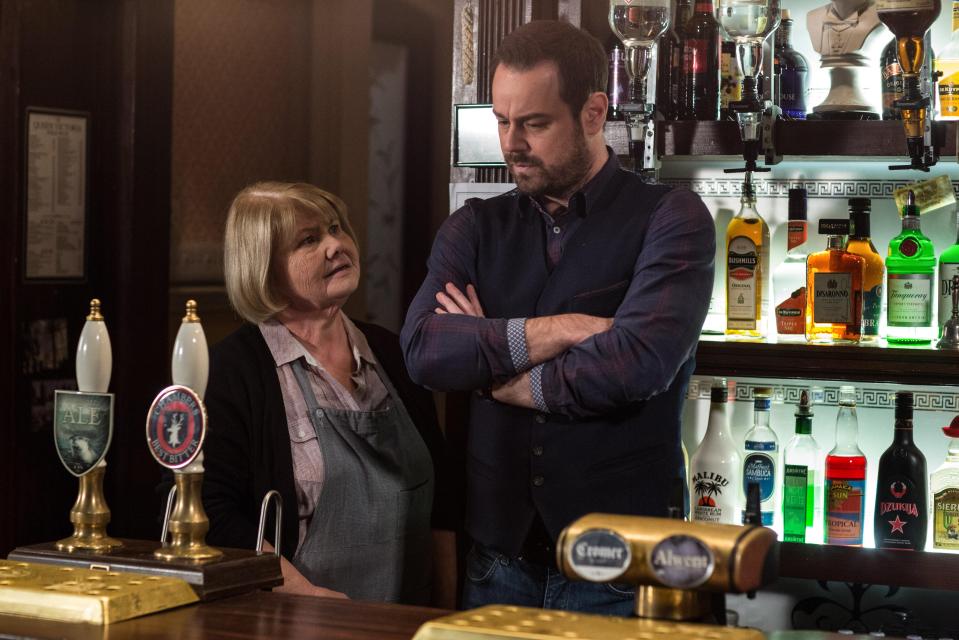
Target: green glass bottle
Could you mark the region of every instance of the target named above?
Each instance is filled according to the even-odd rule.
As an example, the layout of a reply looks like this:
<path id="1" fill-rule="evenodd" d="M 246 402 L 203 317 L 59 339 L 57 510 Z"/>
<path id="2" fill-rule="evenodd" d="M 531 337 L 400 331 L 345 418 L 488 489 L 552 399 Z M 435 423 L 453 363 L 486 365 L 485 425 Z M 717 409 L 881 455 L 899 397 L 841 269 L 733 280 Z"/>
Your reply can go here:
<path id="1" fill-rule="evenodd" d="M 937 330 L 934 320 L 933 304 L 935 292 L 936 266 L 935 250 L 930 239 L 921 232 L 919 210 L 915 203 L 915 194 L 909 190 L 906 204 L 903 208 L 902 232 L 890 241 L 886 263 L 887 275 L 887 341 L 891 344 L 927 344 L 935 337 Z"/>

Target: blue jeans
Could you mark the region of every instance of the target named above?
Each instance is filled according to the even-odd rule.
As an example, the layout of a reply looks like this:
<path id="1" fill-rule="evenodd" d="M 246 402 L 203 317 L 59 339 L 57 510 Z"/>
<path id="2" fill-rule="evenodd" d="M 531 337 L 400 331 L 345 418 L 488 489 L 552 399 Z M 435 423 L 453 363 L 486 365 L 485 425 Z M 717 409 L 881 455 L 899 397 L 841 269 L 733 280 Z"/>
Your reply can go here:
<path id="1" fill-rule="evenodd" d="M 466 560 L 466 576 L 463 593 L 463 608 L 468 609 L 491 604 L 503 604 L 609 615 L 626 616 L 633 615 L 635 604 L 635 591 L 631 586 L 619 584 L 602 584 L 567 580 L 555 567 L 546 567 L 529 563 L 519 558 L 511 558 L 479 544 L 475 544 L 468 554 Z"/>

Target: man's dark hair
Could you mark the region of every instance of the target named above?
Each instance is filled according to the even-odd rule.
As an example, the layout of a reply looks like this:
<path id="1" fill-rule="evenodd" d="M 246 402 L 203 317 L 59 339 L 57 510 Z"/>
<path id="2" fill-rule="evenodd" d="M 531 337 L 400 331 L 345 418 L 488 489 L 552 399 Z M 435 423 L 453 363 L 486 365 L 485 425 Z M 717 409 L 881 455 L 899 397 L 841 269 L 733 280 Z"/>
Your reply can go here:
<path id="1" fill-rule="evenodd" d="M 528 70 L 540 63 L 550 61 L 557 64 L 561 98 L 569 107 L 574 118 L 578 116 L 590 94 L 606 91 L 608 72 L 605 52 L 597 39 L 585 31 L 565 22 L 549 20 L 539 20 L 527 23 L 508 34 L 498 48 L 491 69 L 494 74 L 499 65 L 522 71 Z"/>

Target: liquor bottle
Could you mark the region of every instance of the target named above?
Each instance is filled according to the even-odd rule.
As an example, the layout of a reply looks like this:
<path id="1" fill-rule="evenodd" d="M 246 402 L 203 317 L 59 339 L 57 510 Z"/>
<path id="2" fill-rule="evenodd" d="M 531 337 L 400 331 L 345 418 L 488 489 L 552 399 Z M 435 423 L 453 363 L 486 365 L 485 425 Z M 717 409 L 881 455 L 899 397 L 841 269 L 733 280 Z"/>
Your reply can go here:
<path id="1" fill-rule="evenodd" d="M 720 67 L 720 120 L 726 120 L 735 119 L 729 108 L 729 103 L 741 100 L 743 79 L 736 56 L 736 43 L 731 40 L 724 39 L 721 46 Z"/>
<path id="2" fill-rule="evenodd" d="M 939 257 L 938 281 L 939 287 L 938 320 L 938 337 L 941 337 L 945 323 L 951 318 L 953 301 L 952 297 L 954 276 L 959 275 L 959 236 L 956 243 L 947 248 Z M 959 234 L 959 218 L 957 218 L 957 234 Z"/>
<path id="3" fill-rule="evenodd" d="M 805 188 L 791 188 L 789 192 L 787 232 L 787 251 L 783 262 L 774 270 L 772 278 L 776 304 L 775 311 L 776 328 L 779 341 L 803 340 L 805 336 L 806 280 L 806 263 L 808 252 L 807 194 Z"/>
<path id="4" fill-rule="evenodd" d="M 851 546 L 862 546 L 863 534 L 865 498 L 866 458 L 858 446 L 858 423 L 856 411 L 855 388 L 849 385 L 842 385 L 839 392 L 839 409 L 836 425 L 836 444 L 826 457 L 824 491 L 825 508 L 824 541 L 828 544 Z"/>
<path id="5" fill-rule="evenodd" d="M 776 103 L 781 109 L 784 117 L 795 120 L 806 120 L 809 66 L 804 56 L 793 48 L 791 44 L 791 31 L 793 23 L 789 10 L 784 9 L 781 13 L 781 23 L 775 34 L 774 67 L 777 78 L 776 84 L 778 97 Z"/>
<path id="6" fill-rule="evenodd" d="M 870 236 L 871 232 L 870 218 L 871 202 L 869 198 L 849 198 L 848 203 L 850 219 L 850 235 L 844 250 L 864 258 L 862 342 L 877 341 L 879 334 L 882 306 L 882 293 L 885 271 L 883 260 L 873 244 Z"/>
<path id="7" fill-rule="evenodd" d="M 812 416 L 808 390 L 803 390 L 796 415 L 795 434 L 784 448 L 783 499 L 784 541 L 792 542 L 820 541 L 822 528 L 822 491 L 823 461 L 822 452 L 812 433 Z"/>
<path id="8" fill-rule="evenodd" d="M 668 105 L 657 104 L 657 108 L 663 113 L 664 118 L 673 120 L 683 118 L 682 102 L 684 98 L 683 87 L 683 40 L 682 35 L 684 26 L 693 13 L 692 0 L 677 0 L 675 11 L 675 18 L 671 23 L 670 29 L 661 37 L 658 43 L 660 59 L 658 81 L 664 89 L 659 95 L 668 97 Z"/>
<path id="9" fill-rule="evenodd" d="M 769 253 L 770 238 L 767 224 L 755 209 L 756 200 L 754 188 L 749 181 L 743 183 L 740 209 L 727 226 L 726 241 L 727 270 L 726 287 L 726 311 L 727 321 L 726 336 L 759 339 L 766 335 L 769 313 L 769 290 L 770 286 Z"/>
<path id="10" fill-rule="evenodd" d="M 702 441 L 690 461 L 690 494 L 693 504 L 691 515 L 692 520 L 730 524 L 739 524 L 741 509 L 738 481 L 741 467 L 741 459 L 731 435 L 727 408 L 729 391 L 725 379 L 715 379 L 712 384 L 710 412 L 706 432 Z"/>
<path id="11" fill-rule="evenodd" d="M 695 10 L 692 16 L 685 24 L 682 31 L 684 64 L 683 84 L 684 96 L 683 104 L 684 118 L 690 120 L 717 120 L 719 116 L 720 58 L 721 50 L 721 29 L 714 15 L 712 0 L 696 0 Z"/>
<path id="12" fill-rule="evenodd" d="M 849 221 L 841 219 L 823 219 L 819 225 L 819 233 L 828 236 L 826 250 L 808 255 L 807 261 L 807 292 L 805 337 L 808 342 L 819 343 L 855 343 L 860 341 L 862 335 L 864 259 L 845 250 L 845 236 L 849 231 Z"/>
<path id="13" fill-rule="evenodd" d="M 890 241 L 886 263 L 887 273 L 887 342 L 894 344 L 925 344 L 931 341 L 936 332 L 933 315 L 933 303 L 936 259 L 933 244 L 921 231 L 919 210 L 915 203 L 915 194 L 911 190 L 907 196 L 907 204 L 903 207 L 902 232 Z"/>
<path id="14" fill-rule="evenodd" d="M 959 0 L 953 0 L 952 7 L 952 35 L 948 44 L 940 53 L 935 62 L 936 71 L 942 74 L 938 81 L 938 90 L 940 110 L 940 120 L 959 120 Z"/>
<path id="15" fill-rule="evenodd" d="M 608 76 L 607 93 L 609 104 L 608 108 L 607 119 L 613 121 L 623 120 L 624 115 L 620 108 L 628 102 L 628 91 L 629 81 L 623 47 L 618 40 L 613 39 L 614 43 L 608 50 Z"/>
<path id="16" fill-rule="evenodd" d="M 911 392 L 902 391 L 896 393 L 895 406 L 895 421 L 893 442 L 881 456 L 878 469 L 876 498 L 873 523 L 876 548 L 920 551 L 924 550 L 927 533 L 928 515 L 926 483 L 927 478 L 925 457 L 913 441 L 913 396 Z"/>
<path id="17" fill-rule="evenodd" d="M 743 505 L 751 482 L 759 485 L 760 492 L 762 524 L 767 527 L 778 528 L 780 515 L 780 455 L 778 439 L 775 433 L 769 425 L 771 404 L 772 389 L 767 387 L 759 387 L 754 390 L 754 424 L 745 437 L 742 470 Z M 743 509 L 743 523 L 747 515 Z"/>
<path id="18" fill-rule="evenodd" d="M 959 552 L 959 416 L 956 416 L 948 427 L 943 427 L 943 433 L 950 438 L 945 461 L 932 474 L 930 480 L 930 488 L 933 498 L 933 548 L 937 550 L 949 550 Z"/>
<path id="19" fill-rule="evenodd" d="M 882 99 L 883 110 L 882 111 L 882 120 L 901 120 L 901 115 L 894 102 L 904 97 L 904 89 L 902 68 L 899 63 L 897 53 L 897 39 L 893 38 L 884 48 L 880 56 Z"/>

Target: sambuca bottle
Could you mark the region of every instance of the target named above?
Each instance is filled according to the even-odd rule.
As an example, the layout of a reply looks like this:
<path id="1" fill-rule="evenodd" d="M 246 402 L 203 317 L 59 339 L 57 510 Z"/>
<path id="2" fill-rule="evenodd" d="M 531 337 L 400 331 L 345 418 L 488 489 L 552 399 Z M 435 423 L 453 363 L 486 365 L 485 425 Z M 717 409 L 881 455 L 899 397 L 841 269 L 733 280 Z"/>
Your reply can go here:
<path id="1" fill-rule="evenodd" d="M 691 520 L 729 524 L 739 524 L 741 520 L 740 490 L 738 481 L 741 465 L 741 459 L 731 435 L 729 423 L 728 406 L 729 387 L 724 379 L 715 379 L 711 388 L 711 404 L 706 432 L 702 441 L 690 461 Z"/>
<path id="2" fill-rule="evenodd" d="M 770 416 L 772 389 L 767 387 L 759 387 L 754 390 L 754 426 L 745 436 L 742 470 L 742 499 L 744 504 L 750 482 L 758 484 L 760 493 L 762 525 L 775 528 L 778 524 L 780 497 L 780 450 L 777 436 L 770 426 Z M 745 519 L 745 510 L 741 515 Z"/>

